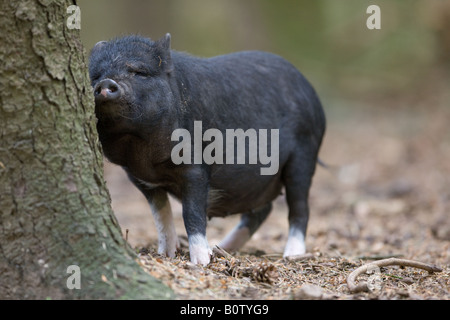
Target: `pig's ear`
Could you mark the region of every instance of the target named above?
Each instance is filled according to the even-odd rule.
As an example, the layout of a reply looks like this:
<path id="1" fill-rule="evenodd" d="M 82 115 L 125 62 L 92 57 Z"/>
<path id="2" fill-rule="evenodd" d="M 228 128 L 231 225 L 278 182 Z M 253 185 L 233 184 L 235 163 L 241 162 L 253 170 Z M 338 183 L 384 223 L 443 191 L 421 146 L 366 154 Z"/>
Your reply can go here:
<path id="1" fill-rule="evenodd" d="M 108 42 L 106 41 L 101 41 L 97 42 L 91 50 L 91 54 L 95 52 L 105 45 Z"/>
<path id="2" fill-rule="evenodd" d="M 164 37 L 156 41 L 157 47 L 159 48 L 160 56 L 158 56 L 160 60 L 159 65 L 163 71 L 169 73 L 173 71 L 173 65 L 171 57 L 171 37 L 170 33 L 167 33 Z"/>

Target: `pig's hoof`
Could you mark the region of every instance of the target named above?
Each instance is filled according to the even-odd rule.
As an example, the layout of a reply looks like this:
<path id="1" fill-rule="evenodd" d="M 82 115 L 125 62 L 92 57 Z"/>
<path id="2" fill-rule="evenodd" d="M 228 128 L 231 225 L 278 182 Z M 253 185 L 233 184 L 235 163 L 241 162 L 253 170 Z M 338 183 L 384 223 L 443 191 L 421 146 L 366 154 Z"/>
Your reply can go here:
<path id="1" fill-rule="evenodd" d="M 195 264 L 199 264 L 205 266 L 207 266 L 208 265 L 210 261 L 210 257 L 211 253 L 210 252 L 206 250 L 205 252 L 190 252 L 191 262 Z"/>
<path id="2" fill-rule="evenodd" d="M 305 245 L 303 238 L 293 237 L 289 237 L 285 249 L 283 256 L 283 257 L 287 257 L 305 254 L 306 250 Z"/>
<path id="3" fill-rule="evenodd" d="M 180 246 L 179 240 L 176 234 L 174 235 L 169 236 L 171 237 L 162 237 L 164 238 L 159 240 L 158 251 L 159 254 L 165 255 L 171 258 L 174 258 L 177 250 L 181 247 Z"/>
<path id="4" fill-rule="evenodd" d="M 209 246 L 205 237 L 203 236 L 194 236 L 189 238 L 189 245 L 190 259 L 192 263 L 196 264 L 200 264 L 204 266 L 208 265 L 210 261 L 210 256 L 212 255 L 212 251 Z"/>
<path id="5" fill-rule="evenodd" d="M 158 250 L 158 254 L 165 255 L 168 257 L 173 258 L 176 256 L 176 253 L 179 248 L 179 243 L 178 245 L 174 245 L 167 247 L 159 247 Z"/>

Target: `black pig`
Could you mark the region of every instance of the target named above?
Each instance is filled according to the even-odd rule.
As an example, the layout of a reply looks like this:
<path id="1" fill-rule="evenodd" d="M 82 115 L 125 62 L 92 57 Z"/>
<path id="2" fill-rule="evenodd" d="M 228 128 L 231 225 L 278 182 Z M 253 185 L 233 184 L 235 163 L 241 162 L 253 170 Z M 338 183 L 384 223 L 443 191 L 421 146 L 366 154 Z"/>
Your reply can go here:
<path id="1" fill-rule="evenodd" d="M 227 250 L 236 250 L 246 242 L 270 213 L 271 203 L 280 193 L 284 185 L 289 209 L 289 232 L 284 257 L 305 253 L 305 237 L 309 214 L 308 194 L 318 158 L 318 153 L 325 130 L 325 116 L 320 102 L 312 86 L 293 65 L 276 55 L 257 51 L 239 52 L 211 58 L 200 58 L 170 50 L 170 34 L 157 41 L 138 36 L 129 36 L 97 43 L 90 53 L 89 72 L 94 92 L 99 135 L 105 155 L 110 161 L 123 167 L 131 180 L 148 199 L 157 225 L 160 253 L 173 257 L 179 245 L 168 200 L 167 192 L 181 201 L 183 208 L 183 217 L 188 237 L 191 262 L 205 265 L 209 263 L 211 251 L 206 238 L 207 217 L 242 213 L 241 223 L 218 245 Z M 243 129 L 246 155 L 239 155 L 239 144 L 236 150 L 233 144 L 237 135 L 225 143 L 222 139 L 231 129 Z M 264 145 L 274 161 L 271 172 L 263 174 L 264 164 L 261 152 Z M 209 147 L 209 161 L 200 158 L 208 146 L 208 140 L 216 147 Z M 251 150 L 257 150 L 260 162 L 251 159 Z M 195 135 L 192 140 L 182 136 L 183 131 Z M 269 131 L 276 134 L 269 140 Z M 254 133 L 261 134 L 252 140 Z M 221 143 L 227 150 L 220 150 Z"/>

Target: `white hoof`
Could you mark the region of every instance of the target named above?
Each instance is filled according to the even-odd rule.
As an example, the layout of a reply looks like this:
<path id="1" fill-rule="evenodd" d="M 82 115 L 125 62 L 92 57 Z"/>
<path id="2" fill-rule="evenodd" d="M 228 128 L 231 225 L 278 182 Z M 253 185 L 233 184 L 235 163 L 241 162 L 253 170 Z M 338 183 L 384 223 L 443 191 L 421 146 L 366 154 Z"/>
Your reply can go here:
<path id="1" fill-rule="evenodd" d="M 305 238 L 302 232 L 301 232 L 297 230 L 291 230 L 289 234 L 288 240 L 285 249 L 283 256 L 284 257 L 286 257 L 300 255 L 304 254 L 306 251 L 305 242 Z"/>
<path id="2" fill-rule="evenodd" d="M 212 255 L 212 251 L 209 246 L 206 237 L 200 234 L 196 234 L 188 237 L 189 243 L 190 259 L 192 263 L 196 264 L 200 264 L 204 266 L 208 265 L 210 261 L 210 256 Z"/>
<path id="3" fill-rule="evenodd" d="M 180 246 L 179 240 L 176 233 L 174 229 L 171 232 L 159 235 L 158 244 L 158 253 L 164 255 L 165 255 L 171 258 L 174 258 L 177 250 L 181 247 Z"/>

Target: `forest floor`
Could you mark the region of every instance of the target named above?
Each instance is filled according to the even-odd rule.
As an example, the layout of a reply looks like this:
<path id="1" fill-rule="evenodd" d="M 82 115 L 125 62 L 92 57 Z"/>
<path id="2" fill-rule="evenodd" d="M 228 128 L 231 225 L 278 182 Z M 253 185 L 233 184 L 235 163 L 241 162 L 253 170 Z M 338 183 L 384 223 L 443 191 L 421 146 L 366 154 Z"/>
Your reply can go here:
<path id="1" fill-rule="evenodd" d="M 180 204 L 171 200 L 177 231 L 180 237 L 182 247 L 175 258 L 168 258 L 157 254 L 157 237 L 149 206 L 137 189 L 130 184 L 120 168 L 109 163 L 105 163 L 105 175 L 111 195 L 113 207 L 124 235 L 139 254 L 141 264 L 146 271 L 172 288 L 179 299 L 439 299 L 450 300 L 450 136 L 448 96 L 428 95 L 426 99 L 418 95 L 409 99 L 398 101 L 394 98 L 373 105 L 353 103 L 343 107 L 338 106 L 326 108 L 328 119 L 327 131 L 320 154 L 321 159 L 330 165 L 331 169 L 317 168 L 310 194 L 310 218 L 306 242 L 308 254 L 293 261 L 281 258 L 287 238 L 287 209 L 283 195 L 274 201 L 274 209 L 267 220 L 241 251 L 215 255 L 207 267 L 190 264 Z M 383 267 L 376 273 L 360 275 L 358 281 L 375 281 L 376 285 L 369 292 L 351 293 L 347 285 L 347 278 L 352 271 L 364 264 L 388 257 L 398 257 L 435 265 L 441 268 L 442 272 L 430 273 L 416 268 L 393 266 Z M 225 218 L 215 218 L 208 221 L 207 238 L 213 247 L 240 221 L 238 215 Z"/>

